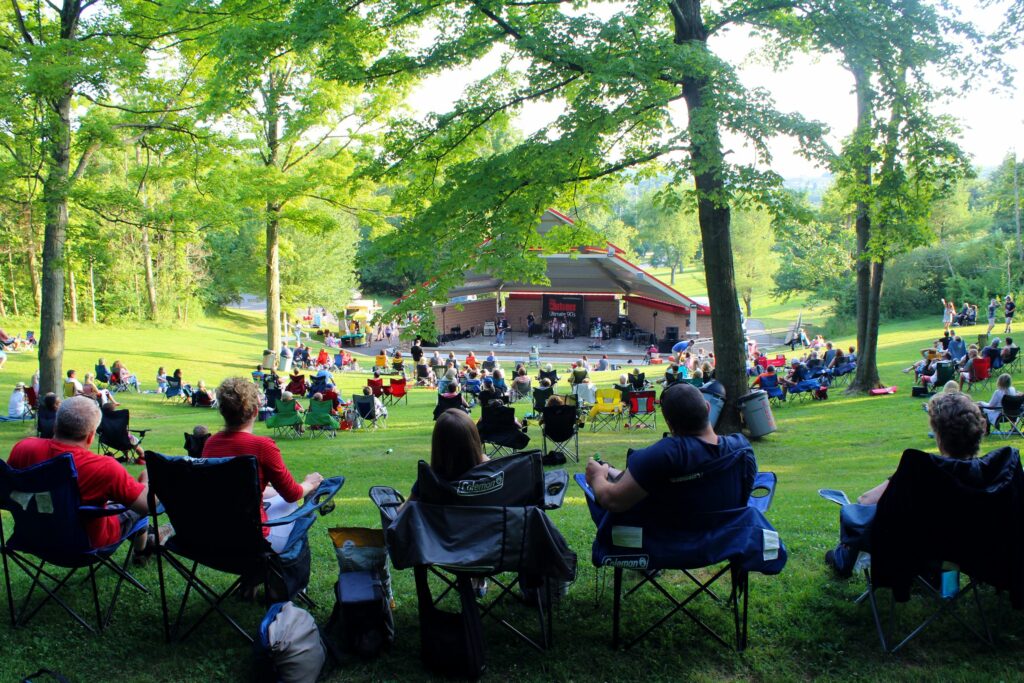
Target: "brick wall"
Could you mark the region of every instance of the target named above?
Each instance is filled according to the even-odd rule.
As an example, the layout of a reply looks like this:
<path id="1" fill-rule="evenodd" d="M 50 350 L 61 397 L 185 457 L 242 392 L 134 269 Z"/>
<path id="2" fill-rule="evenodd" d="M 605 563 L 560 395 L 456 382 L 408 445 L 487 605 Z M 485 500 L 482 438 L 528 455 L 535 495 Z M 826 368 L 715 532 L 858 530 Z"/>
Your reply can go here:
<path id="1" fill-rule="evenodd" d="M 443 322 L 445 328 L 442 332 L 447 333 L 452 327 L 461 326 L 463 331 L 467 331 L 472 327 L 477 328 L 477 333 L 482 328 L 483 322 L 489 320 L 493 321 L 496 317 L 496 300 L 493 298 L 461 303 L 462 310 L 457 310 L 457 305 L 449 304 L 445 313 L 442 316 L 441 305 L 433 308 L 437 327 L 441 328 Z"/>
<path id="2" fill-rule="evenodd" d="M 655 331 L 655 320 L 653 314 L 657 311 L 657 335 L 659 339 L 663 339 L 665 335 L 665 328 L 671 326 L 679 327 L 680 339 L 687 339 L 689 327 L 689 314 L 677 313 L 654 309 L 634 301 L 628 303 L 628 316 L 631 321 L 647 332 Z M 711 317 L 697 315 L 697 323 L 699 337 L 704 338 L 711 336 Z"/>
<path id="3" fill-rule="evenodd" d="M 529 313 L 533 312 L 538 324 L 542 324 L 543 303 L 541 299 L 518 298 L 510 296 L 506 302 L 506 315 L 510 325 L 510 329 L 517 332 L 526 332 L 526 320 Z M 593 300 L 585 296 L 583 329 L 585 329 L 591 317 L 600 317 L 605 321 L 616 322 L 620 303 L 614 299 L 607 299 Z"/>

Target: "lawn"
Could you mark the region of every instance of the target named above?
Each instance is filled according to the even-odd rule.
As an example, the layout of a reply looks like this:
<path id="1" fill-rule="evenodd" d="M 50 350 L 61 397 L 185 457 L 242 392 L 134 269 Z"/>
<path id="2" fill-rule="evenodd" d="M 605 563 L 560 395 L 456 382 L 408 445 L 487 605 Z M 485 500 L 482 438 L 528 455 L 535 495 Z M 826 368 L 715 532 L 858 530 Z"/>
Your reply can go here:
<path id="1" fill-rule="evenodd" d="M 1003 647 L 997 654 L 984 651 L 949 622 L 941 622 L 897 658 L 880 653 L 867 607 L 852 604 L 863 582 L 834 580 L 821 562 L 824 551 L 836 542 L 838 509 L 816 496 L 818 487 L 839 487 L 855 495 L 892 473 L 904 447 L 930 448 L 921 401 L 909 398 L 909 379 L 898 371 L 937 333 L 933 319 L 886 325 L 880 344 L 882 378 L 901 387 L 896 396 L 850 399 L 835 391 L 828 401 L 777 408 L 778 432 L 754 443 L 761 469 L 777 472 L 780 484 L 769 516 L 789 549 L 789 564 L 779 577 L 751 576 L 750 646 L 742 655 L 710 643 L 689 621 L 676 621 L 627 654 L 610 650 L 611 573 L 594 569 L 589 561 L 593 528 L 579 492 L 571 488 L 565 506 L 550 514 L 580 558 L 578 579 L 555 612 L 555 646 L 542 656 L 526 648 L 494 624 L 486 624 L 489 664 L 486 680 L 798 680 L 996 680 L 1019 679 L 1024 645 L 1024 621 L 1009 609 L 1005 596 L 984 595 Z M 74 681 L 200 681 L 244 679 L 248 674 L 249 650 L 236 635 L 212 621 L 188 643 L 167 646 L 162 641 L 156 567 L 152 563 L 136 573 L 152 593 L 125 592 L 112 629 L 96 637 L 75 626 L 57 609 L 47 609 L 28 627 L 13 632 L 5 622 L 0 628 L 0 680 L 15 680 L 43 666 L 62 671 Z M 393 408 L 386 431 L 340 434 L 336 440 L 283 440 L 280 444 L 289 468 L 298 476 L 315 469 L 326 475 L 343 474 L 347 480 L 334 511 L 311 530 L 314 564 L 310 593 L 320 605 L 314 616 L 323 624 L 329 617 L 336 566 L 326 533 L 328 526 L 377 526 L 380 518 L 365 493 L 372 485 L 387 484 L 408 492 L 417 460 L 428 457 L 433 393 L 417 388 L 406 404 Z M 69 327 L 66 367 L 90 369 L 99 356 L 125 362 L 150 389 L 158 366 L 183 369 L 186 381 L 214 383 L 231 374 L 248 375 L 264 348 L 258 319 L 235 313 L 184 328 L 142 328 Z M 395 572 L 398 632 L 393 652 L 373 662 L 348 665 L 330 680 L 427 680 L 419 662 L 416 605 L 411 572 Z M 182 433 L 201 423 L 217 427 L 218 413 L 164 402 L 160 396 L 126 395 L 134 426 L 152 428 L 144 446 L 164 453 L 182 454 Z M 580 453 L 601 452 L 605 459 L 621 465 L 626 447 L 648 444 L 651 434 L 582 433 Z M 5 399 L 15 381 L 27 380 L 36 363 L 29 354 L 15 354 L 0 375 L 0 393 Z M 655 604 L 651 592 L 642 592 L 625 602 L 625 627 L 634 629 Z M 30 432 L 28 424 L 0 423 L 0 453 Z M 233 602 L 229 607 L 255 627 L 261 611 L 254 606 Z M 365 375 L 341 376 L 346 396 L 365 382 Z M 716 607 L 703 603 L 701 613 L 716 618 Z M 993 436 L 986 449 L 1003 443 Z"/>

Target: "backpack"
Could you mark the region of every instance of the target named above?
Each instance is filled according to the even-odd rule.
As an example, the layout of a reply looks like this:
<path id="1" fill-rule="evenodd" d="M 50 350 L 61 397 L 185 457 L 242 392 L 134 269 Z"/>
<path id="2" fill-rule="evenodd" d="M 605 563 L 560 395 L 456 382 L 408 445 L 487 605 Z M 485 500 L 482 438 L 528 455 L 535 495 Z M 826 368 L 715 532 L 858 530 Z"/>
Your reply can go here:
<path id="1" fill-rule="evenodd" d="M 822 385 L 813 392 L 812 397 L 815 400 L 826 400 L 828 397 L 827 390 L 828 392 L 828 386 Z"/>
<path id="2" fill-rule="evenodd" d="M 328 625 L 331 642 L 343 652 L 365 659 L 373 659 L 392 646 L 395 636 L 395 628 L 392 610 L 393 602 L 383 530 L 358 528 L 332 528 L 329 532 L 334 542 L 339 565 L 339 576 L 335 586 L 335 604 Z"/>
<path id="3" fill-rule="evenodd" d="M 255 680 L 259 683 L 315 683 L 327 660 L 327 650 L 322 640 L 320 631 L 311 615 L 305 610 L 288 601 L 272 605 L 260 624 L 258 636 L 253 645 L 256 659 Z"/>

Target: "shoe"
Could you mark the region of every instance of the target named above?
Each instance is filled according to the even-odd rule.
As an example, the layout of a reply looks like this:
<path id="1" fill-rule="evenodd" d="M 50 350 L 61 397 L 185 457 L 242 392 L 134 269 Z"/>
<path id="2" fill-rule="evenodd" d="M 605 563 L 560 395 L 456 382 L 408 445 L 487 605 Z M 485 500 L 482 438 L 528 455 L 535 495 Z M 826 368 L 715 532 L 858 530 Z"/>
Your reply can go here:
<path id="1" fill-rule="evenodd" d="M 834 549 L 827 551 L 825 555 L 825 563 L 835 571 L 836 575 L 840 578 L 850 578 L 852 575 L 852 565 L 849 561 L 849 550 L 845 545 L 841 544 Z"/>

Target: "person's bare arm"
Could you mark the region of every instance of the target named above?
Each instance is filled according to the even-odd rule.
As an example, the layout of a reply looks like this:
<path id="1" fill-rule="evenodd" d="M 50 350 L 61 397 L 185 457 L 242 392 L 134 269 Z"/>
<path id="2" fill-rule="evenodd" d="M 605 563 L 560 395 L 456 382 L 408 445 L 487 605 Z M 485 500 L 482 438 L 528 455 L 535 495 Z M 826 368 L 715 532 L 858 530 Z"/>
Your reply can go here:
<path id="1" fill-rule="evenodd" d="M 889 481 L 887 480 L 861 495 L 857 500 L 858 503 L 862 505 L 876 505 L 887 488 Z"/>
<path id="2" fill-rule="evenodd" d="M 322 475 L 316 471 L 307 475 L 301 483 L 302 493 L 303 498 L 316 491 L 320 484 L 324 479 Z"/>
<path id="3" fill-rule="evenodd" d="M 636 481 L 628 470 L 621 472 L 612 468 L 608 464 L 592 460 L 587 464 L 586 473 L 587 481 L 594 493 L 596 502 L 603 508 L 613 512 L 621 512 L 630 509 L 645 498 L 648 494 Z"/>
<path id="4" fill-rule="evenodd" d="M 144 516 L 149 514 L 148 498 L 149 492 L 149 488 L 147 484 L 140 495 L 136 499 L 129 507 L 133 511 Z"/>

